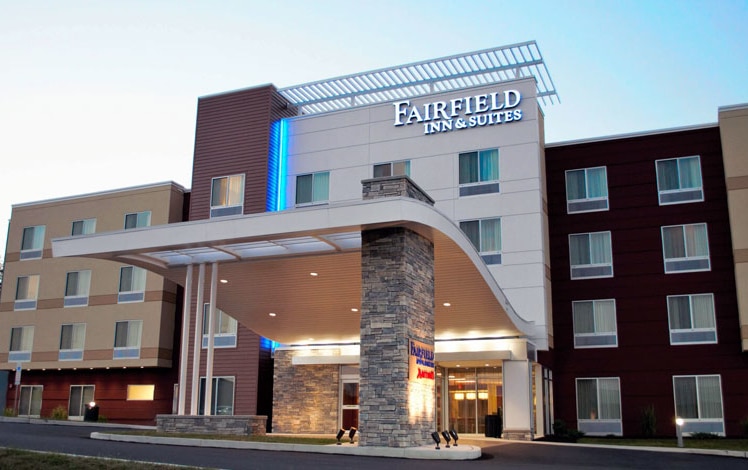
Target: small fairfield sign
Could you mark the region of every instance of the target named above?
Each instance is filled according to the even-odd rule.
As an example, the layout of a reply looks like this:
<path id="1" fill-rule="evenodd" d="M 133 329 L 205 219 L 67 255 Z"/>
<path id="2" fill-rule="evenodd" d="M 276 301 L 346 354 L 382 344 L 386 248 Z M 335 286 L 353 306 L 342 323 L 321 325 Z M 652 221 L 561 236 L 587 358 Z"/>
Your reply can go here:
<path id="1" fill-rule="evenodd" d="M 406 126 L 416 124 L 423 124 L 424 134 L 429 135 L 458 130 L 498 125 L 513 122 L 520 121 L 524 115 L 519 107 L 522 100 L 521 93 L 517 90 L 512 89 L 501 92 L 495 92 L 475 95 L 443 101 L 437 101 L 419 105 L 412 105 L 410 100 L 399 101 L 394 103 L 394 126 Z"/>
<path id="2" fill-rule="evenodd" d="M 435 375 L 434 350 L 432 346 L 410 339 L 409 340 L 409 377 L 411 381 L 434 381 Z"/>

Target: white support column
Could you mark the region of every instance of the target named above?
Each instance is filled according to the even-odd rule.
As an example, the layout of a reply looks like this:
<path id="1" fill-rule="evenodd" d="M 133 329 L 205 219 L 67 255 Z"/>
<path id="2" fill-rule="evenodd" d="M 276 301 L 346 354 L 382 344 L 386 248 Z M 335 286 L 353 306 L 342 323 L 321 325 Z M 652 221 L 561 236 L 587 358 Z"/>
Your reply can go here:
<path id="1" fill-rule="evenodd" d="M 533 418 L 536 424 L 535 433 L 536 436 L 545 436 L 546 432 L 545 425 L 545 400 L 543 374 L 543 368 L 540 364 L 536 363 L 531 365 L 535 384 L 535 394 L 534 398 L 535 408 L 535 414 Z"/>
<path id="2" fill-rule="evenodd" d="M 178 404 L 177 415 L 185 415 L 188 360 L 189 333 L 191 309 L 192 287 L 192 279 L 193 267 L 190 263 L 187 267 L 184 289 L 183 306 L 182 333 L 180 349 L 180 370 L 178 388 Z"/>
<path id="3" fill-rule="evenodd" d="M 193 357 L 192 380 L 190 415 L 198 415 L 199 388 L 200 378 L 200 362 L 202 342 L 202 329 L 204 286 L 204 282 L 205 264 L 199 264 L 196 306 L 195 313 L 195 325 L 193 351 Z"/>
<path id="4" fill-rule="evenodd" d="M 504 422 L 503 438 L 513 440 L 533 440 L 532 409 L 532 393 L 531 382 L 532 366 L 530 360 L 505 360 L 502 367 L 503 377 L 503 396 L 504 408 L 503 412 Z"/>
<path id="5" fill-rule="evenodd" d="M 218 263 L 213 262 L 211 269 L 211 278 L 210 299 L 208 321 L 208 338 L 206 368 L 206 381 L 204 397 L 204 415 L 207 416 L 211 415 L 213 369 L 214 353 L 214 338 L 216 318 L 217 274 L 218 276 Z"/>

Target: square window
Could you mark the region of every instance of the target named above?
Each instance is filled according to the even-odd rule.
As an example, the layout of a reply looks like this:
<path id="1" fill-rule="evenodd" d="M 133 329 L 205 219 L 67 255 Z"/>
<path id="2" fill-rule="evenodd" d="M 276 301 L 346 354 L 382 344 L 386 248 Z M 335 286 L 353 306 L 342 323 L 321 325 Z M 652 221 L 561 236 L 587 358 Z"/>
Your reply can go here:
<path id="1" fill-rule="evenodd" d="M 75 221 L 72 224 L 71 236 L 75 236 L 86 235 L 95 233 L 96 219 L 92 218 L 93 219 L 87 219 Z"/>
<path id="2" fill-rule="evenodd" d="M 619 378 L 580 378 L 576 380 L 578 429 L 589 435 L 622 435 L 620 384 Z"/>
<path id="3" fill-rule="evenodd" d="M 694 344 L 717 343 L 717 336 L 713 294 L 694 294 L 692 295 L 676 295 L 667 297 L 670 338 L 671 344 Z"/>
<path id="4" fill-rule="evenodd" d="M 142 320 L 133 320 L 131 321 L 120 321 L 115 323 L 115 335 L 113 359 L 138 359 L 140 351 L 142 326 Z"/>
<path id="5" fill-rule="evenodd" d="M 211 400 L 210 410 L 212 415 L 234 415 L 234 387 L 235 381 L 234 377 L 213 377 L 212 381 Z M 198 415 L 204 415 L 205 391 L 206 378 L 201 376 L 198 401 Z"/>
<path id="6" fill-rule="evenodd" d="M 146 227 L 150 226 L 151 220 L 151 211 L 143 211 L 141 212 L 129 213 L 125 215 L 124 229 L 130 229 Z"/>
<path id="7" fill-rule="evenodd" d="M 213 178 L 211 185 L 211 206 L 210 213 L 211 217 L 216 217 L 243 214 L 243 208 L 245 178 L 244 174 Z"/>
<path id="8" fill-rule="evenodd" d="M 235 319 L 219 309 L 216 308 L 216 314 L 217 320 L 214 326 L 214 348 L 227 348 L 236 347 L 237 341 L 237 332 L 238 324 Z M 205 302 L 203 313 L 203 328 L 202 347 L 207 349 L 208 345 L 209 316 L 210 304 Z"/>
<path id="9" fill-rule="evenodd" d="M 613 272 L 612 257 L 611 232 L 595 232 L 591 233 L 569 234 L 569 241 L 571 279 L 583 279 L 613 277 Z"/>
<path id="10" fill-rule="evenodd" d="M 37 226 L 27 227 L 23 229 L 21 249 L 20 256 L 20 260 L 38 259 L 42 258 L 45 233 L 45 226 L 43 225 Z"/>
<path id="11" fill-rule="evenodd" d="M 323 203 L 329 201 L 329 172 L 320 172 L 316 173 L 296 176 L 296 205 L 307 205 Z"/>
<path id="12" fill-rule="evenodd" d="M 665 273 L 704 271 L 710 271 L 710 263 L 707 227 L 705 223 L 661 227 Z"/>
<path id="13" fill-rule="evenodd" d="M 460 196 L 465 196 L 500 192 L 499 179 L 499 149 L 489 149 L 480 151 L 468 152 L 459 154 L 459 174 Z"/>
<path id="14" fill-rule="evenodd" d="M 574 342 L 575 348 L 617 347 L 616 305 L 613 299 L 577 301 L 572 302 L 574 333 Z"/>
<path id="15" fill-rule="evenodd" d="M 86 323 L 79 323 L 77 324 L 66 324 L 61 326 L 59 353 L 58 360 L 62 361 L 77 360 L 82 360 L 85 340 Z"/>
<path id="16" fill-rule="evenodd" d="M 683 431 L 684 435 L 689 435 L 696 432 L 712 433 L 724 436 L 724 424 L 722 404 L 721 381 L 719 375 L 695 375 L 693 376 L 673 376 L 673 382 L 676 417 L 684 420 Z"/>
<path id="17" fill-rule="evenodd" d="M 131 266 L 125 266 L 121 268 L 118 299 L 118 303 L 135 302 L 142 302 L 144 299 L 146 279 L 146 271 L 142 268 Z"/>
<path id="18" fill-rule="evenodd" d="M 154 401 L 155 385 L 128 385 L 127 390 L 127 401 Z"/>
<path id="19" fill-rule="evenodd" d="M 678 158 L 659 160 L 656 161 L 656 167 L 658 190 L 659 204 L 663 205 L 694 202 L 699 202 L 704 200 L 703 194 L 702 179 L 699 156 L 690 156 Z"/>
<path id="20" fill-rule="evenodd" d="M 405 161 L 391 162 L 373 165 L 373 178 L 393 176 L 410 176 L 410 160 Z"/>
<path id="21" fill-rule="evenodd" d="M 566 171 L 567 214 L 608 210 L 608 199 L 607 176 L 606 167 L 597 167 L 595 168 L 590 168 Z"/>
<path id="22" fill-rule="evenodd" d="M 20 276 L 17 278 L 16 293 L 14 305 L 14 310 L 35 310 L 37 306 L 37 303 L 40 275 L 29 275 L 27 276 Z"/>
<path id="23" fill-rule="evenodd" d="M 64 307 L 72 307 L 87 306 L 89 294 L 91 274 L 90 270 L 67 272 L 66 287 L 64 301 Z"/>
<path id="24" fill-rule="evenodd" d="M 31 356 L 34 333 L 34 326 L 23 326 L 21 327 L 15 327 L 11 328 L 11 335 L 8 359 L 8 362 L 28 362 L 31 360 Z"/>
<path id="25" fill-rule="evenodd" d="M 491 218 L 460 222 L 460 227 L 470 240 L 473 245 L 487 264 L 501 264 L 502 237 L 501 236 L 501 218 Z"/>

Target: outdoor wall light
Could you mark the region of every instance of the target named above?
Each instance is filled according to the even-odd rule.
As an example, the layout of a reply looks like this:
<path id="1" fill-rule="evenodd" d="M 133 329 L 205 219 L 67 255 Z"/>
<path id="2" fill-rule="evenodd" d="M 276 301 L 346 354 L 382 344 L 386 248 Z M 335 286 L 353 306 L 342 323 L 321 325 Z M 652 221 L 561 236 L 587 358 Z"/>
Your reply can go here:
<path id="1" fill-rule="evenodd" d="M 451 438 L 449 432 L 445 430 L 444 429 L 441 433 L 445 440 L 446 444 L 445 448 L 450 448 L 450 442 Z"/>
<path id="2" fill-rule="evenodd" d="M 435 449 L 439 451 L 440 447 L 439 445 L 441 440 L 438 431 L 434 431 L 436 432 L 431 433 L 431 436 L 434 441 L 436 445 Z"/>
<path id="3" fill-rule="evenodd" d="M 336 436 L 337 441 L 337 445 L 341 445 L 341 439 L 344 435 L 345 434 L 345 430 L 341 428 L 338 432 Z"/>
<path id="4" fill-rule="evenodd" d="M 452 437 L 454 441 L 454 444 L 453 444 L 455 447 L 459 445 L 457 444 L 458 438 L 458 433 L 456 432 L 457 431 L 453 429 L 449 431 L 449 433 Z"/>
<path id="5" fill-rule="evenodd" d="M 353 427 L 351 427 L 349 432 L 350 444 L 353 444 L 354 442 L 354 437 L 357 431 L 357 428 Z"/>
<path id="6" fill-rule="evenodd" d="M 677 417 L 675 421 L 676 427 L 677 442 L 677 446 L 680 448 L 684 447 L 682 431 L 682 428 L 684 424 L 684 420 L 682 418 L 678 417 Z"/>

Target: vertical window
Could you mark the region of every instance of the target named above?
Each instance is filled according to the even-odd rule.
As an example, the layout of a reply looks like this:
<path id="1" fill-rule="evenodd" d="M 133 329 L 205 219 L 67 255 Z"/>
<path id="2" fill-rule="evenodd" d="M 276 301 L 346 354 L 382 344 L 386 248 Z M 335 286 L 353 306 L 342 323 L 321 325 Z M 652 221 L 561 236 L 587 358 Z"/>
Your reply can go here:
<path id="1" fill-rule="evenodd" d="M 131 266 L 125 266 L 121 268 L 118 299 L 118 303 L 135 302 L 140 302 L 144 300 L 145 287 L 146 281 L 146 271 L 142 268 Z"/>
<path id="2" fill-rule="evenodd" d="M 72 224 L 71 236 L 75 236 L 86 235 L 95 233 L 96 219 L 92 218 L 93 219 L 86 219 L 74 221 Z"/>
<path id="3" fill-rule="evenodd" d="M 79 323 L 77 324 L 65 324 L 61 326 L 59 353 L 58 360 L 62 361 L 75 360 L 82 360 L 84 348 L 86 325 L 85 323 Z"/>
<path id="4" fill-rule="evenodd" d="M 611 299 L 572 302 L 574 331 L 574 340 L 575 348 L 612 347 L 617 347 L 617 333 L 615 300 Z"/>
<path id="5" fill-rule="evenodd" d="M 43 386 L 39 385 L 34 385 L 30 386 L 20 386 L 20 400 L 18 414 L 19 416 L 40 417 L 40 414 L 42 402 Z"/>
<path id="6" fill-rule="evenodd" d="M 606 167 L 597 167 L 595 168 L 590 168 L 566 171 L 567 213 L 573 213 L 599 211 L 608 210 L 608 193 Z"/>
<path id="7" fill-rule="evenodd" d="M 120 321 L 115 323 L 115 335 L 113 359 L 135 359 L 139 358 L 141 342 L 142 322 L 140 319 L 133 321 Z"/>
<path id="8" fill-rule="evenodd" d="M 499 192 L 499 153 L 498 149 L 491 149 L 464 153 L 459 154 L 459 174 L 460 196 L 467 196 L 472 195 Z"/>
<path id="9" fill-rule="evenodd" d="M 234 385 L 235 379 L 232 377 L 213 377 L 212 381 L 211 414 L 216 415 L 234 415 Z M 201 376 L 200 381 L 198 412 L 200 415 L 204 414 L 205 392 L 205 386 L 206 378 Z"/>
<path id="10" fill-rule="evenodd" d="M 663 246 L 665 273 L 701 271 L 710 271 L 710 264 L 707 227 L 705 223 L 697 224 L 666 226 L 661 228 Z"/>
<path id="11" fill-rule="evenodd" d="M 66 287 L 64 301 L 64 307 L 87 306 L 89 294 L 91 274 L 91 270 L 85 270 L 81 271 L 67 272 Z"/>
<path id="12" fill-rule="evenodd" d="M 501 258 L 502 243 L 501 234 L 501 218 L 492 218 L 490 219 L 484 219 L 460 222 L 460 228 L 467 236 L 475 247 L 480 253 L 486 264 L 501 264 Z"/>
<path id="13" fill-rule="evenodd" d="M 235 319 L 219 309 L 216 309 L 217 323 L 214 327 L 214 347 L 221 348 L 236 347 L 237 341 L 237 322 Z M 203 314 L 203 331 L 202 348 L 208 348 L 209 311 L 210 312 L 209 303 L 205 303 Z"/>
<path id="14" fill-rule="evenodd" d="M 323 203 L 329 201 L 329 172 L 320 172 L 316 173 L 297 176 L 296 185 L 296 204 L 301 205 Z"/>
<path id="15" fill-rule="evenodd" d="M 698 432 L 704 432 L 724 435 L 724 426 L 722 404 L 721 381 L 719 375 L 702 375 L 698 376 L 674 376 L 673 380 L 676 417 L 684 419 L 683 433 L 687 434 Z"/>
<path id="16" fill-rule="evenodd" d="M 703 196 L 702 179 L 699 156 L 688 156 L 690 157 L 675 158 L 656 161 L 656 167 L 659 201 L 660 205 L 673 204 L 688 202 L 696 202 L 703 201 Z"/>
<path id="17" fill-rule="evenodd" d="M 43 225 L 37 226 L 27 227 L 23 229 L 21 249 L 20 256 L 20 260 L 38 259 L 42 258 L 45 233 L 45 226 Z"/>
<path id="18" fill-rule="evenodd" d="M 8 362 L 29 362 L 31 359 L 31 355 L 33 342 L 34 330 L 34 326 L 23 326 L 21 327 L 15 327 L 11 328 L 11 335 Z"/>
<path id="19" fill-rule="evenodd" d="M 407 161 L 391 162 L 373 165 L 373 175 L 375 178 L 393 176 L 410 176 L 410 160 L 405 160 Z"/>
<path id="20" fill-rule="evenodd" d="M 16 295 L 14 305 L 14 310 L 32 310 L 36 309 L 37 305 L 39 283 L 40 275 L 29 275 L 27 276 L 21 276 L 17 278 Z"/>
<path id="21" fill-rule="evenodd" d="M 145 227 L 150 226 L 151 220 L 151 211 L 141 211 L 143 212 L 130 213 L 126 214 L 125 217 L 124 229 L 129 229 Z"/>
<path id="22" fill-rule="evenodd" d="M 360 371 L 358 366 L 341 366 L 341 388 L 340 392 L 342 397 L 340 415 L 341 413 L 341 428 L 348 430 L 354 427 L 359 428 L 359 393 Z"/>
<path id="23" fill-rule="evenodd" d="M 590 435 L 622 435 L 620 387 L 619 378 L 581 378 L 576 380 L 577 402 L 578 429 Z"/>
<path id="24" fill-rule="evenodd" d="M 94 385 L 71 385 L 68 412 L 68 419 L 73 420 L 83 420 L 84 414 L 86 409 L 86 405 L 94 401 Z"/>
<path id="25" fill-rule="evenodd" d="M 241 214 L 243 213 L 243 208 L 245 177 L 244 173 L 230 176 L 214 178 L 212 179 L 211 196 L 211 209 L 210 213 L 211 217 L 216 217 Z"/>
<path id="26" fill-rule="evenodd" d="M 571 279 L 597 278 L 613 276 L 611 237 L 611 232 L 596 232 L 594 233 L 570 234 L 569 240 L 571 275 Z"/>
<path id="27" fill-rule="evenodd" d="M 717 343 L 717 336 L 713 294 L 695 294 L 693 295 L 679 295 L 667 297 L 670 334 L 670 340 L 671 344 Z"/>

